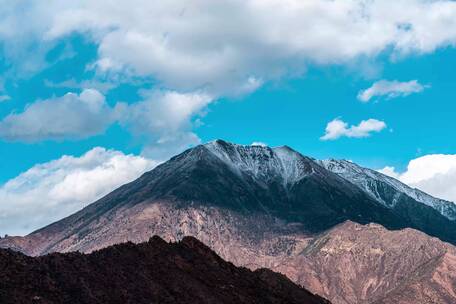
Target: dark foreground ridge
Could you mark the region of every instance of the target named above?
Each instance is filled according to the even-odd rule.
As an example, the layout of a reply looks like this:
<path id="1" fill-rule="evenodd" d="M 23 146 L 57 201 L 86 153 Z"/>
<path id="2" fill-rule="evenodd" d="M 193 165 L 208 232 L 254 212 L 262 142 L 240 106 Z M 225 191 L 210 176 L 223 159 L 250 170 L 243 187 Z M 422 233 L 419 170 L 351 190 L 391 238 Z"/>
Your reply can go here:
<path id="1" fill-rule="evenodd" d="M 329 302 L 313 294 L 293 283 L 283 275 L 264 269 L 253 272 L 245 268 L 240 268 L 222 259 L 194 237 L 186 237 L 179 243 L 168 243 L 156 236 L 147 242 L 139 244 L 126 243 L 109 247 L 89 254 L 73 253 L 60 254 L 56 253 L 39 257 L 30 257 L 11 250 L 0 250 L 0 304 L 40 303 L 44 304 L 57 303 L 112 303 L 133 303 L 137 304 L 146 303 L 298 303 L 313 304 Z"/>

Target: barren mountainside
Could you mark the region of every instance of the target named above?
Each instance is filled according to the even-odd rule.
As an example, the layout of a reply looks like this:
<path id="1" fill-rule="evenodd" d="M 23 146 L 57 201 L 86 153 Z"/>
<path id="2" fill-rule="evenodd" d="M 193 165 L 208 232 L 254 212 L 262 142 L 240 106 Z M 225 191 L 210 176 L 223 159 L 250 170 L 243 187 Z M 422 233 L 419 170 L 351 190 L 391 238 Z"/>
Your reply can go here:
<path id="1" fill-rule="evenodd" d="M 345 304 L 356 303 L 388 304 L 399 303 L 407 304 L 418 303 L 449 304 L 456 303 L 456 250 L 454 246 L 442 242 L 436 238 L 432 238 L 421 232 L 409 228 L 397 231 L 390 231 L 377 224 L 362 225 L 351 222 L 346 222 L 315 238 L 298 254 L 284 259 L 274 270 L 287 274 L 289 278 L 311 290 L 326 297 L 335 303 Z"/>

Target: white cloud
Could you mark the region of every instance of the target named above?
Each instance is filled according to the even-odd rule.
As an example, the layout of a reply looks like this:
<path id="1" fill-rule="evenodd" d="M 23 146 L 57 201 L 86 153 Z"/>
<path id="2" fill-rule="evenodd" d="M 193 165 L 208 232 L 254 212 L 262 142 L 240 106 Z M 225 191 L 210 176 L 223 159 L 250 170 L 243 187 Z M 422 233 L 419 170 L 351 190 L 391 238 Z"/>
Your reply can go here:
<path id="1" fill-rule="evenodd" d="M 121 185 L 134 179 L 144 172 L 153 168 L 157 162 L 138 156 L 126 155 L 121 152 L 97 147 L 79 157 L 69 156 L 64 156 L 59 159 L 42 164 L 35 165 L 29 170 L 10 180 L 0 187 L 0 234 L 21 235 L 28 233 L 34 230 L 71 214 L 105 195 Z"/>
<path id="2" fill-rule="evenodd" d="M 252 142 L 251 146 L 256 146 L 267 147 L 267 144 L 263 142 L 262 142 L 254 141 L 256 142 Z"/>
<path id="3" fill-rule="evenodd" d="M 386 128 L 386 123 L 382 121 L 375 119 L 370 119 L 361 121 L 358 125 L 354 125 L 350 126 L 345 122 L 338 118 L 336 118 L 327 124 L 324 135 L 319 139 L 324 140 L 333 140 L 337 139 L 341 137 L 360 138 L 369 136 L 374 132 L 379 132 Z"/>
<path id="4" fill-rule="evenodd" d="M 377 171 L 393 177 L 411 186 L 419 189 L 434 196 L 451 201 L 456 202 L 456 155 L 432 154 L 414 159 L 410 161 L 406 170 L 401 173 L 397 172 L 394 167 L 386 167 Z"/>
<path id="5" fill-rule="evenodd" d="M 144 149 L 143 154 L 158 159 L 163 159 L 180 152 L 190 146 L 200 143 L 198 136 L 191 131 L 193 126 L 193 118 L 204 115 L 204 111 L 208 104 L 213 101 L 212 97 L 207 94 L 200 92 L 196 92 L 184 94 L 173 91 L 162 91 L 152 90 L 143 92 L 143 100 L 134 104 L 118 106 L 119 118 L 120 123 L 126 126 L 135 135 L 144 137 L 149 144 Z"/>
<path id="6" fill-rule="evenodd" d="M 156 159 L 164 159 L 200 142 L 200 138 L 192 132 L 194 125 L 194 118 L 204 115 L 207 105 L 214 100 L 211 96 L 203 92 L 181 93 L 165 90 L 149 90 L 141 92 L 142 96 L 141 101 L 131 104 L 119 102 L 111 108 L 106 102 L 103 95 L 95 89 L 84 89 L 81 94 L 68 93 L 63 96 L 35 102 L 25 108 L 23 112 L 10 114 L 0 121 L 0 137 L 6 140 L 32 142 L 44 140 L 80 139 L 103 133 L 111 124 L 118 122 L 132 132 L 136 137 L 144 139 L 147 143 L 143 153 Z"/>
<path id="7" fill-rule="evenodd" d="M 344 64 L 356 58 L 371 58 L 385 52 L 391 52 L 396 57 L 414 53 L 429 53 L 440 47 L 456 46 L 456 2 L 448 0 L 425 1 L 421 0 L 356 0 L 338 1 L 316 0 L 262 0 L 229 0 L 158 1 L 136 0 L 127 2 L 82 0 L 63 3 L 59 1 L 42 0 L 0 5 L 0 39 L 5 42 L 6 55 L 17 62 L 23 62 L 31 70 L 42 62 L 29 53 L 30 49 L 41 57 L 47 45 L 52 45 L 58 39 L 76 32 L 84 34 L 98 45 L 97 65 L 100 72 L 152 76 L 170 90 L 187 91 L 204 89 L 213 94 L 224 95 L 244 93 L 254 89 L 264 82 L 281 77 L 302 74 L 307 63 L 328 64 Z"/>
<path id="8" fill-rule="evenodd" d="M 420 84 L 417 80 L 413 80 L 405 82 L 400 82 L 396 80 L 392 81 L 385 80 L 381 80 L 376 82 L 369 88 L 359 92 L 358 99 L 363 102 L 369 102 L 372 98 L 377 97 L 385 96 L 389 99 L 397 97 L 404 97 L 414 93 L 418 93 L 423 91 L 427 86 Z"/>
<path id="9" fill-rule="evenodd" d="M 97 91 L 92 89 L 86 89 L 79 94 L 69 93 L 61 97 L 38 101 L 28 105 L 22 113 L 11 113 L 0 121 L 0 138 L 13 141 L 19 140 L 29 142 L 33 142 L 46 139 L 59 140 L 67 138 L 83 138 L 102 133 L 114 120 L 114 112 L 106 103 L 103 95 Z"/>
<path id="10" fill-rule="evenodd" d="M 392 177 L 396 179 L 400 179 L 400 174 L 396 172 L 395 167 L 391 166 L 387 166 L 382 169 L 376 170 L 379 172 L 388 176 Z"/>
<path id="11" fill-rule="evenodd" d="M 12 98 L 8 95 L 0 95 L 0 103 L 5 102 L 11 99 Z"/>
<path id="12" fill-rule="evenodd" d="M 186 127 L 190 124 L 189 118 L 203 110 L 212 100 L 210 96 L 204 93 L 191 93 L 185 94 L 172 91 L 161 91 L 154 90 L 143 92 L 143 101 L 129 105 L 127 110 L 121 118 L 122 121 L 132 124 L 135 132 L 143 132 L 143 130 L 154 133 L 160 132 L 171 133 Z"/>

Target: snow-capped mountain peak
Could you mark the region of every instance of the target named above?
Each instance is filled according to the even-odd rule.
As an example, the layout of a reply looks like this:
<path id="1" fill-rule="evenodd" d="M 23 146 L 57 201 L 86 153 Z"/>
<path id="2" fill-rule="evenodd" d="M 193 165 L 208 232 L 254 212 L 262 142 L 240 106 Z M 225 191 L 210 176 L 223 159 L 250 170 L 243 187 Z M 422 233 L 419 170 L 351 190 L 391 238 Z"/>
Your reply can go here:
<path id="1" fill-rule="evenodd" d="M 312 161 L 287 146 L 283 146 L 272 148 L 261 145 L 243 145 L 233 144 L 220 140 L 215 140 L 204 145 L 207 149 L 230 167 L 235 172 L 239 174 L 247 174 L 257 179 L 262 179 L 281 178 L 285 184 L 291 184 L 298 181 L 312 172 Z"/>

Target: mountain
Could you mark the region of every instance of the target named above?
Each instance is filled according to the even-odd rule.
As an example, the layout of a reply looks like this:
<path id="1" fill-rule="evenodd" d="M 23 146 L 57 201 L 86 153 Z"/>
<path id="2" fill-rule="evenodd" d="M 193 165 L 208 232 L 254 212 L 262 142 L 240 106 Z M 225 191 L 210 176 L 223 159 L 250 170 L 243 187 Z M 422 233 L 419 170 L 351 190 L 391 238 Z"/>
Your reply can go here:
<path id="1" fill-rule="evenodd" d="M 119 188 L 101 199 L 69 217 L 36 231 L 25 237 L 9 237 L 0 240 L 0 247 L 8 247 L 30 255 L 41 255 L 52 252 L 82 251 L 87 253 L 115 244 L 130 241 L 137 243 L 146 241 L 153 235 L 158 235 L 168 241 L 177 241 L 188 235 L 198 238 L 225 259 L 237 265 L 255 269 L 264 267 L 279 271 L 314 292 L 325 296 L 337 304 L 364 303 L 390 295 L 390 289 L 379 286 L 377 294 L 365 283 L 370 281 L 364 276 L 354 276 L 346 280 L 343 272 L 334 274 L 333 267 L 346 267 L 335 259 L 326 261 L 327 255 L 307 255 L 323 235 L 334 232 L 333 240 L 344 239 L 343 230 L 350 228 L 344 224 L 348 221 L 359 224 L 377 223 L 394 232 L 382 236 L 393 238 L 405 228 L 412 228 L 456 245 L 456 224 L 449 203 L 419 192 L 381 174 L 344 161 L 320 161 L 304 156 L 288 147 L 241 146 L 218 140 L 188 150 L 164 163 L 134 181 Z M 373 259 L 363 270 L 377 282 L 384 273 L 371 266 L 380 260 L 366 238 L 358 251 L 349 253 L 356 260 Z M 386 243 L 382 250 L 387 257 L 392 256 L 401 261 L 397 253 L 403 250 L 410 250 L 408 240 L 404 238 L 389 249 Z M 432 252 L 433 243 L 423 241 L 423 250 Z M 391 286 L 399 285 L 400 272 L 391 279 Z M 390 271 L 397 268 L 391 260 L 387 260 Z M 413 261 L 403 267 L 421 267 Z M 416 272 L 405 272 L 408 280 Z M 318 276 L 329 278 L 325 284 Z M 337 286 L 335 279 L 345 283 Z M 422 233 L 424 239 L 434 239 Z M 372 267 L 372 274 L 366 271 Z M 447 289 L 449 297 L 452 291 Z"/>
<path id="2" fill-rule="evenodd" d="M 35 232 L 25 238 L 10 238 L 0 241 L 0 246 L 13 248 L 32 255 L 37 255 L 55 251 L 70 251 L 79 250 L 87 252 L 120 242 L 129 241 L 142 242 L 155 233 L 176 240 L 186 234 L 195 235 L 212 246 L 222 249 L 227 241 L 232 239 L 231 231 L 237 231 L 235 243 L 252 243 L 264 239 L 264 234 L 277 235 L 298 234 L 308 236 L 321 232 L 347 220 L 365 224 L 372 222 L 378 223 L 390 229 L 413 228 L 456 244 L 456 221 L 448 203 L 423 195 L 420 200 L 414 199 L 407 187 L 395 181 L 400 187 L 393 187 L 386 176 L 368 171 L 362 171 L 363 180 L 355 178 L 354 169 L 359 169 L 346 162 L 321 162 L 302 155 L 286 146 L 274 148 L 259 146 L 242 146 L 218 140 L 188 150 L 143 175 L 136 180 L 119 188 L 98 201 L 71 216 Z M 217 236 L 207 229 L 212 219 L 214 225 L 225 222 Z M 196 213 L 210 218 L 195 219 Z"/>
<path id="3" fill-rule="evenodd" d="M 390 231 L 377 224 L 362 225 L 351 222 L 345 222 L 322 234 L 315 238 L 297 255 L 282 259 L 273 270 L 285 273 L 290 279 L 338 304 L 413 304 L 418 303 L 447 304 L 456 303 L 456 248 L 450 245 L 416 230 L 407 228 L 402 230 Z"/>
<path id="4" fill-rule="evenodd" d="M 260 269 L 253 272 L 245 268 L 238 268 L 222 259 L 195 238 L 185 237 L 180 243 L 168 243 L 158 237 L 153 237 L 148 242 L 139 244 L 127 243 L 113 246 L 86 255 L 78 253 L 56 254 L 32 258 L 10 250 L 0 250 L 0 304 L 41 303 L 78 303 L 82 304 L 101 303 L 230 303 L 277 303 L 330 304 L 325 300 L 294 284 L 284 276 L 265 269 Z"/>

